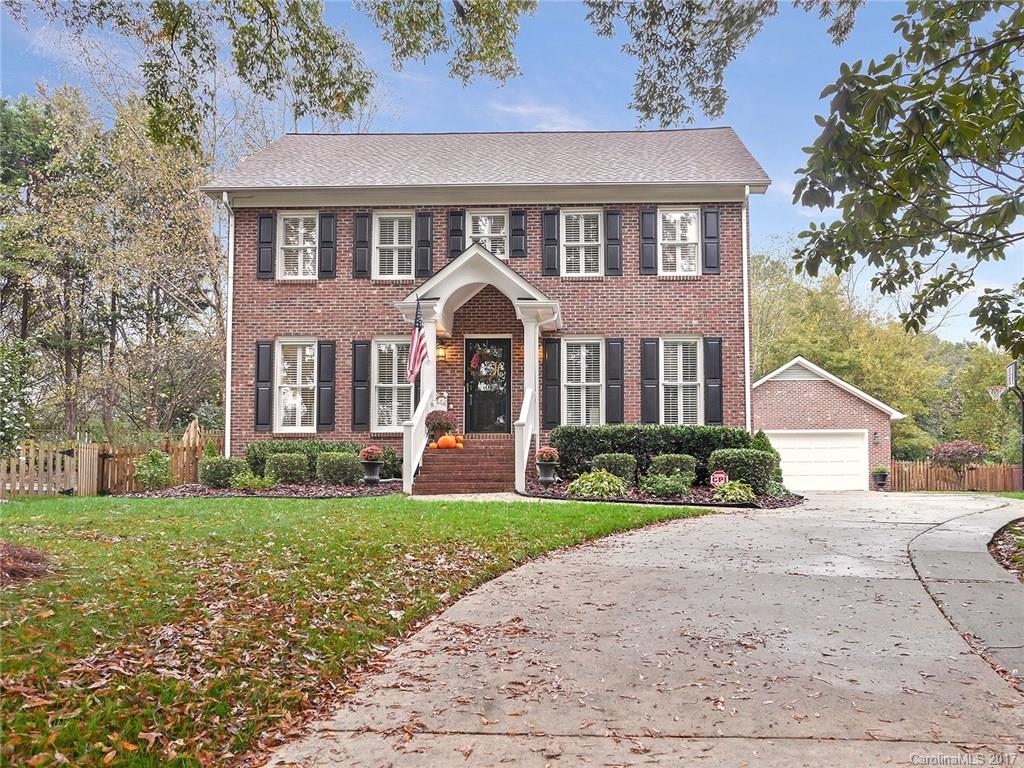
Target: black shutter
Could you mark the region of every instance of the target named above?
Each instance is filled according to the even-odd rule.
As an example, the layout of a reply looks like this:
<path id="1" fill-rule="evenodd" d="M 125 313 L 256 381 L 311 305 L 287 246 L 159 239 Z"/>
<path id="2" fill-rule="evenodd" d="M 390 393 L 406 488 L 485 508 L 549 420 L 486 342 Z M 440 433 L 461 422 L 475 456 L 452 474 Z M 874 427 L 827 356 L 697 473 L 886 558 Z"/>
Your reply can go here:
<path id="1" fill-rule="evenodd" d="M 641 422 L 655 424 L 660 422 L 660 342 L 658 338 L 643 338 L 641 342 Z"/>
<path id="2" fill-rule="evenodd" d="M 515 258 L 522 258 L 527 256 L 527 236 L 526 219 L 527 215 L 525 210 L 511 210 L 510 215 L 510 257 Z"/>
<path id="3" fill-rule="evenodd" d="M 335 368 L 336 346 L 334 341 L 319 341 L 317 345 L 317 378 L 316 401 L 316 428 L 318 432 L 326 432 L 333 431 L 335 427 Z"/>
<path id="4" fill-rule="evenodd" d="M 561 421 L 561 339 L 544 339 L 544 355 L 542 375 L 543 403 L 543 416 L 542 420 L 543 428 L 550 429 L 559 426 Z"/>
<path id="5" fill-rule="evenodd" d="M 543 254 L 542 267 L 542 274 L 546 276 L 556 276 L 560 274 L 559 220 L 559 210 L 543 211 L 542 219 Z"/>
<path id="6" fill-rule="evenodd" d="M 464 251 L 466 246 L 465 233 L 465 211 L 450 210 L 448 214 L 448 251 L 449 259 L 453 259 L 458 256 Z"/>
<path id="7" fill-rule="evenodd" d="M 321 213 L 319 219 L 319 247 L 318 270 L 318 279 L 331 279 L 336 277 L 336 244 L 337 240 L 336 227 L 336 215 L 332 213 Z"/>
<path id="8" fill-rule="evenodd" d="M 256 342 L 255 371 L 255 389 L 254 428 L 255 432 L 270 432 L 273 428 L 273 381 L 274 375 L 273 352 L 274 342 L 266 341 Z"/>
<path id="9" fill-rule="evenodd" d="M 605 276 L 623 276 L 623 270 L 621 236 L 621 226 L 622 216 L 620 211 L 604 211 L 605 244 Z"/>
<path id="10" fill-rule="evenodd" d="M 417 278 L 429 277 L 433 274 L 432 263 L 432 244 L 433 240 L 432 229 L 432 214 L 428 211 L 421 211 L 416 213 L 415 221 L 416 241 L 415 274 Z"/>
<path id="11" fill-rule="evenodd" d="M 370 212 L 358 212 L 354 214 L 353 227 L 353 278 L 371 278 L 372 225 L 372 218 Z"/>
<path id="12" fill-rule="evenodd" d="M 611 338 L 606 340 L 605 371 L 605 422 L 611 424 L 624 423 L 624 394 L 623 390 L 624 378 L 624 340 L 620 338 Z"/>
<path id="13" fill-rule="evenodd" d="M 640 210 L 640 274 L 657 274 L 657 210 L 652 208 Z"/>
<path id="14" fill-rule="evenodd" d="M 702 274 L 720 274 L 719 220 L 719 208 L 707 207 L 702 209 L 702 225 L 701 229 L 702 245 Z"/>
<path id="15" fill-rule="evenodd" d="M 275 214 L 259 214 L 258 220 L 257 279 L 273 279 L 275 275 L 275 252 L 276 248 L 275 235 Z"/>
<path id="16" fill-rule="evenodd" d="M 722 348 L 722 337 L 705 337 L 703 341 L 704 405 L 704 424 L 709 425 L 723 425 Z"/>
<path id="17" fill-rule="evenodd" d="M 370 398 L 371 354 L 370 341 L 353 341 L 352 372 L 352 431 L 370 431 Z"/>

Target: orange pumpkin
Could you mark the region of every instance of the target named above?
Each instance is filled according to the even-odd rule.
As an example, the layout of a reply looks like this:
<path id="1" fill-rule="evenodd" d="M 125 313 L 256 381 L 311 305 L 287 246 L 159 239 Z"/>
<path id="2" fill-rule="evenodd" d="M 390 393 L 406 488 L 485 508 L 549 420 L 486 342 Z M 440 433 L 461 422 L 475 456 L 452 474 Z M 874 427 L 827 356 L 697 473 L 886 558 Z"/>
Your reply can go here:
<path id="1" fill-rule="evenodd" d="M 463 443 L 460 442 L 456 444 L 456 448 L 459 449 L 464 449 L 464 447 L 465 447 Z"/>
<path id="2" fill-rule="evenodd" d="M 457 441 L 453 436 L 449 435 L 445 435 L 440 438 L 437 443 L 439 448 L 446 449 L 455 448 L 457 445 Z"/>
<path id="3" fill-rule="evenodd" d="M 455 439 L 459 442 L 463 442 L 464 438 L 464 436 L 462 435 L 455 435 Z"/>
<path id="4" fill-rule="evenodd" d="M 436 442 L 432 442 L 430 443 L 429 444 L 429 448 L 434 449 L 438 448 L 438 443 Z"/>

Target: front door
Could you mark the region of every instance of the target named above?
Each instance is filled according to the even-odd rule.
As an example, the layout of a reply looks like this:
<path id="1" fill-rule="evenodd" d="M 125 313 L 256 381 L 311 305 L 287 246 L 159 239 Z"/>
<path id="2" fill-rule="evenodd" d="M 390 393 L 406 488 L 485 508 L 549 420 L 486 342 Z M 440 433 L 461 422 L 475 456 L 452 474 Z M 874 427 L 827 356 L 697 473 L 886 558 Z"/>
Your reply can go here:
<path id="1" fill-rule="evenodd" d="M 465 342 L 465 413 L 466 431 L 472 433 L 506 433 L 511 431 L 511 339 L 493 338 L 467 338 Z"/>

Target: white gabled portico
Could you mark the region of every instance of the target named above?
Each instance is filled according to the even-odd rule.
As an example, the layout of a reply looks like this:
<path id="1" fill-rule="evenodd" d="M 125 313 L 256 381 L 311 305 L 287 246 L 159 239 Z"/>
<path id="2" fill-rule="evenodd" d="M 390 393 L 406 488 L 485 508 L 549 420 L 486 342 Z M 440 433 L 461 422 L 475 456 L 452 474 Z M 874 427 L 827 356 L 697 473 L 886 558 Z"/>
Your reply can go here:
<path id="1" fill-rule="evenodd" d="M 429 355 L 420 372 L 420 401 L 411 419 L 403 424 L 403 488 L 406 493 L 411 493 L 416 472 L 420 464 L 427 439 L 425 420 L 437 390 L 436 338 L 451 335 L 456 311 L 487 286 L 493 286 L 509 299 L 523 325 L 523 395 L 518 419 L 513 423 L 516 445 L 516 488 L 525 491 L 526 468 L 532 443 L 539 439 L 539 421 L 538 398 L 540 332 L 562 328 L 559 303 L 550 299 L 501 259 L 497 258 L 481 245 L 474 243 L 395 305 L 408 323 L 414 322 L 418 297 Z"/>

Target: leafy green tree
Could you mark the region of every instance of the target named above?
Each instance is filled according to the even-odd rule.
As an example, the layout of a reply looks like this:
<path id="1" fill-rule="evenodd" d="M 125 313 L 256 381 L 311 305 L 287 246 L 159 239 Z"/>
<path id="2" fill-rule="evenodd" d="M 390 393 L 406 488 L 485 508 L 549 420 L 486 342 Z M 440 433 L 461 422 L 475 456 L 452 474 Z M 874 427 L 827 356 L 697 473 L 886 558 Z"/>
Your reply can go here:
<path id="1" fill-rule="evenodd" d="M 965 363 L 954 375 L 950 389 L 952 400 L 950 425 L 953 436 L 986 445 L 1006 462 L 1019 462 L 1020 446 L 1019 401 L 1010 394 L 999 401 L 993 401 L 986 390 L 990 386 L 1002 384 L 1005 376 L 1005 369 L 1012 359 L 1009 355 L 998 352 L 983 344 L 970 345 Z"/>
<path id="2" fill-rule="evenodd" d="M 913 299 L 900 318 L 908 330 L 922 330 L 929 316 L 975 286 L 975 270 L 985 262 L 1021 257 L 1013 249 L 1024 242 L 1024 99 L 1021 56 L 1024 51 L 1024 5 L 996 0 L 909 0 L 905 12 L 896 16 L 894 30 L 902 39 L 902 49 L 877 61 L 842 66 L 838 80 L 821 94 L 830 98 L 828 118 L 818 117 L 821 133 L 810 149 L 793 197 L 804 205 L 838 209 L 841 218 L 800 233 L 805 242 L 797 254 L 797 267 L 815 276 L 825 265 L 842 274 L 863 261 L 877 270 L 871 286 L 886 295 L 910 290 Z M 1015 285 L 985 288 L 971 312 L 980 335 L 1018 356 L 1024 355 L 1024 273 Z"/>
<path id="3" fill-rule="evenodd" d="M 28 404 L 28 379 L 26 372 L 30 362 L 24 344 L 19 341 L 0 341 L 0 458 L 7 457 L 28 433 L 31 425 Z"/>

